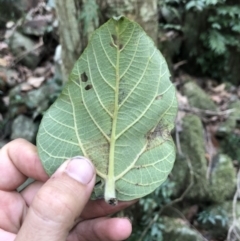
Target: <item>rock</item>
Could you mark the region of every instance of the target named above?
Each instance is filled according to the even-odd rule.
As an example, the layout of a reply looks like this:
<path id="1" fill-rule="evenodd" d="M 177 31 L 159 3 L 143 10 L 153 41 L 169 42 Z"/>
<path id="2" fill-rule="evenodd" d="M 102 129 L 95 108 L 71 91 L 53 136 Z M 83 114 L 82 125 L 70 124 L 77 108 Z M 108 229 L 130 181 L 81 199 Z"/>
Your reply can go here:
<path id="1" fill-rule="evenodd" d="M 175 163 L 172 173 L 172 179 L 175 183 L 175 189 L 174 194 L 179 197 L 184 191 L 190 183 L 191 178 L 190 171 L 188 165 L 188 161 L 192 167 L 193 174 L 194 176 L 192 177 L 194 182 L 192 187 L 185 198 L 191 199 L 195 199 L 199 201 L 206 199 L 207 194 L 208 184 L 206 178 L 207 168 L 205 154 L 205 147 L 203 135 L 204 131 L 200 118 L 194 115 L 190 114 L 182 118 L 183 124 L 183 130 L 180 137 L 181 148 L 184 156 L 180 158 L 178 157 Z"/>
<path id="2" fill-rule="evenodd" d="M 60 92 L 62 88 L 62 86 L 57 83 L 55 79 L 50 79 L 46 81 L 45 80 L 44 84 L 37 89 L 35 89 L 28 91 L 22 91 L 22 84 L 18 85 L 11 89 L 9 93 L 10 101 L 9 109 L 10 113 L 10 116 L 13 117 L 20 113 L 26 113 L 27 109 L 31 111 L 34 110 L 34 116 L 33 118 L 40 114 L 48 108 L 51 103 L 56 99 Z"/>
<path id="3" fill-rule="evenodd" d="M 12 140 L 18 138 L 23 138 L 31 142 L 34 142 L 35 140 L 36 135 L 38 126 L 38 124 L 34 123 L 31 119 L 23 115 L 19 115 L 18 117 L 14 119 L 12 126 L 12 131 L 11 138 Z"/>
<path id="4" fill-rule="evenodd" d="M 37 42 L 34 41 L 28 37 L 16 31 L 15 31 L 13 35 L 10 37 L 9 46 L 9 47 L 18 60 L 18 57 L 24 65 L 30 68 L 34 68 L 37 66 L 41 59 L 41 55 L 42 49 L 41 47 L 37 48 L 36 49 Z"/>
<path id="5" fill-rule="evenodd" d="M 43 36 L 45 32 L 50 30 L 52 28 L 50 24 L 52 21 L 52 17 L 49 13 L 49 15 L 40 15 L 36 16 L 32 19 L 30 20 L 26 20 L 22 27 L 22 32 L 27 35 L 42 36 Z"/>
<path id="6" fill-rule="evenodd" d="M 12 88 L 12 87 L 16 86 L 19 82 L 18 72 L 17 71 L 12 69 L 8 69 L 7 71 L 6 69 L 7 81 L 8 87 Z"/>
<path id="7" fill-rule="evenodd" d="M 3 87 L 5 91 L 7 87 L 10 88 L 14 87 L 15 86 L 20 82 L 19 79 L 18 73 L 17 71 L 13 69 L 3 68 L 0 67 L 0 91 Z"/>
<path id="8" fill-rule="evenodd" d="M 22 92 L 21 89 L 21 85 L 18 85 L 16 86 L 10 90 L 9 95 L 9 104 L 11 108 L 13 106 L 16 105 L 24 104 L 26 100 L 26 93 Z"/>
<path id="9" fill-rule="evenodd" d="M 205 155 L 205 141 L 203 136 L 204 130 L 200 118 L 191 114 L 192 115 L 187 115 L 182 119 L 183 123 L 183 130 L 180 135 L 180 141 L 183 154 L 183 157 L 178 156 L 173 169 L 171 179 L 175 183 L 173 194 L 175 197 L 179 197 L 186 189 L 190 184 L 190 180 L 193 179 L 192 187 L 186 195 L 185 199 L 201 201 L 209 201 L 215 203 L 222 202 L 233 194 L 236 184 L 236 175 L 231 158 L 226 155 L 221 154 L 216 156 L 211 163 L 211 167 L 207 166 L 207 161 Z M 210 177 L 207 178 L 207 173 L 210 168 Z M 192 171 L 189 168 L 189 163 L 190 163 Z"/>
<path id="10" fill-rule="evenodd" d="M 236 101 L 232 103 L 229 105 L 229 109 L 234 109 L 234 111 L 228 116 L 227 120 L 220 125 L 218 129 L 218 133 L 217 134 L 224 137 L 225 134 L 230 134 L 235 128 L 240 117 L 240 100 L 236 100 Z"/>
<path id="11" fill-rule="evenodd" d="M 47 99 L 49 92 L 47 84 L 40 87 L 40 88 L 32 90 L 27 92 L 26 97 L 26 105 L 27 105 L 29 109 L 34 109 L 38 107 L 40 105 Z"/>
<path id="12" fill-rule="evenodd" d="M 160 222 L 160 226 L 163 227 L 162 230 L 163 236 L 163 240 L 171 241 L 175 241 L 179 240 L 183 241 L 200 241 L 204 240 L 200 233 L 195 230 L 191 229 L 185 221 L 181 219 L 165 217 L 161 217 Z"/>
<path id="13" fill-rule="evenodd" d="M 190 81 L 185 84 L 183 88 L 184 96 L 185 94 L 188 98 L 189 103 L 191 107 L 194 107 L 205 110 L 209 110 L 216 111 L 217 107 L 216 106 L 209 96 L 195 83 Z"/>
<path id="14" fill-rule="evenodd" d="M 233 165 L 233 163 L 230 157 L 226 155 L 222 154 L 220 154 L 213 158 L 213 163 L 211 169 L 211 173 L 209 181 L 208 192 L 209 200 L 218 203 L 224 202 L 228 197 L 233 196 L 234 191 L 236 187 L 236 174 L 235 169 Z"/>

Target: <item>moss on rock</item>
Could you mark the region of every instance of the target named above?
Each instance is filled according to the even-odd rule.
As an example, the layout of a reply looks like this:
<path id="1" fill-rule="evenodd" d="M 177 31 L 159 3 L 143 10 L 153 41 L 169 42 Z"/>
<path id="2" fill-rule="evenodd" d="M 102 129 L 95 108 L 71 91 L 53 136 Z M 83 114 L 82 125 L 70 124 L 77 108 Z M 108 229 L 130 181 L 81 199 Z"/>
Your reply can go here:
<path id="1" fill-rule="evenodd" d="M 236 186 L 236 175 L 234 167 L 231 158 L 226 155 L 221 154 L 217 156 L 214 160 L 216 160 L 213 166 L 209 182 L 209 191 L 208 195 L 210 200 L 214 202 L 222 202 L 228 197 L 233 194 Z"/>
<path id="2" fill-rule="evenodd" d="M 234 111 L 228 116 L 227 120 L 220 125 L 218 131 L 218 135 L 223 136 L 225 135 L 223 134 L 228 134 L 232 132 L 235 128 L 237 124 L 237 120 L 239 119 L 240 115 L 240 100 L 237 100 L 229 105 L 229 109 L 234 109 Z"/>
<path id="3" fill-rule="evenodd" d="M 162 217 L 160 223 L 161 223 L 163 227 L 162 231 L 163 235 L 163 240 L 174 241 L 178 240 L 191 241 L 202 241 L 203 239 L 203 237 L 195 230 L 191 229 L 185 221 L 181 219 L 165 217 Z"/>
<path id="4" fill-rule="evenodd" d="M 200 118 L 195 115 L 190 114 L 183 117 L 183 131 L 180 136 L 180 141 L 182 150 L 184 157 L 182 158 L 177 158 L 172 174 L 173 181 L 176 183 L 176 187 L 175 194 L 180 195 L 184 192 L 189 184 L 191 179 L 191 175 L 188 167 L 187 160 L 191 163 L 193 173 L 194 173 L 193 179 L 194 183 L 191 189 L 188 193 L 186 197 L 192 199 L 204 200 L 207 194 L 208 184 L 206 178 L 207 167 L 206 163 L 204 142 L 203 133 L 203 127 Z"/>
<path id="5" fill-rule="evenodd" d="M 205 110 L 210 110 L 215 111 L 217 108 L 213 101 L 210 98 L 196 83 L 190 81 L 185 84 L 183 88 L 184 96 L 185 94 L 188 98 L 189 103 L 191 107 L 194 107 Z"/>
<path id="6" fill-rule="evenodd" d="M 212 162 L 210 167 L 208 167 L 208 163 L 205 156 L 205 149 L 204 130 L 200 118 L 195 115 L 189 114 L 182 119 L 183 123 L 182 124 L 183 130 L 180 136 L 180 141 L 183 154 L 183 158 L 178 156 L 173 169 L 171 178 L 175 185 L 173 193 L 174 197 L 179 197 L 186 189 L 190 184 L 191 178 L 193 181 L 193 185 L 185 197 L 190 200 L 204 201 L 204 202 L 208 201 L 217 203 L 225 200 L 233 194 L 236 184 L 236 175 L 231 158 L 226 155 L 217 155 Z M 192 170 L 192 175 L 187 163 L 190 163 Z M 210 169 L 210 177 L 207 177 L 207 173 Z"/>

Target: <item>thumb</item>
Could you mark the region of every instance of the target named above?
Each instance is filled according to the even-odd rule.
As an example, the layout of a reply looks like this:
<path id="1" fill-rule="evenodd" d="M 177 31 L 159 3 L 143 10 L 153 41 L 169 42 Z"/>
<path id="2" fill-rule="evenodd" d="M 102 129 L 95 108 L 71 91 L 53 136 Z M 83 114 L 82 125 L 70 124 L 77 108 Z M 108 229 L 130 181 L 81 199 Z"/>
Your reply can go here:
<path id="1" fill-rule="evenodd" d="M 27 215 L 19 232 L 15 240 L 16 241 L 33 241 L 38 240 L 65 241 L 69 232 L 73 227 L 87 202 L 88 201 L 95 183 L 95 169 L 92 163 L 88 160 L 82 157 L 76 157 L 63 163 L 53 175 L 41 188 L 36 195 L 28 211 Z"/>

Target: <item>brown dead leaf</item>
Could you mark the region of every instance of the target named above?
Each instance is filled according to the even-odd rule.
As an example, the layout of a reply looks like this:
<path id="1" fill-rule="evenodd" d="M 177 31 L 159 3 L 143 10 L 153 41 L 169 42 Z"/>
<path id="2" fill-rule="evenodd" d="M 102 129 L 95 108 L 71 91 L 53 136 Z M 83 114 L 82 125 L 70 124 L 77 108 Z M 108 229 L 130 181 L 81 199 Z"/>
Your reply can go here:
<path id="1" fill-rule="evenodd" d="M 212 91 L 216 93 L 217 93 L 221 92 L 225 90 L 226 85 L 224 84 L 225 83 L 221 84 L 215 87 L 211 88 Z"/>
<path id="2" fill-rule="evenodd" d="M 30 77 L 27 79 L 27 83 L 33 87 L 36 88 L 40 87 L 43 82 L 44 82 L 45 78 L 43 77 Z"/>
<path id="3" fill-rule="evenodd" d="M 10 101 L 10 97 L 8 96 L 4 96 L 2 99 L 5 105 L 8 106 L 9 106 Z"/>
<path id="4" fill-rule="evenodd" d="M 45 67 L 38 67 L 34 70 L 33 74 L 34 72 L 34 75 L 38 77 L 45 76 L 46 71 L 47 71 Z"/>
<path id="5" fill-rule="evenodd" d="M 0 42 L 0 51 L 5 50 L 3 49 L 8 49 L 8 45 L 4 42 Z"/>
<path id="6" fill-rule="evenodd" d="M 220 95 L 212 95 L 211 98 L 215 103 L 220 104 L 222 101 L 222 99 Z"/>
<path id="7" fill-rule="evenodd" d="M 25 91 L 23 92 L 29 91 L 33 89 L 33 86 L 27 83 L 22 83 L 21 86 L 21 91 Z"/>
<path id="8" fill-rule="evenodd" d="M 8 65 L 8 61 L 4 58 L 0 58 L 0 66 L 6 67 Z"/>
<path id="9" fill-rule="evenodd" d="M 221 92 L 220 95 L 222 98 L 230 98 L 231 97 L 231 93 L 228 92 L 224 90 L 224 91 Z"/>

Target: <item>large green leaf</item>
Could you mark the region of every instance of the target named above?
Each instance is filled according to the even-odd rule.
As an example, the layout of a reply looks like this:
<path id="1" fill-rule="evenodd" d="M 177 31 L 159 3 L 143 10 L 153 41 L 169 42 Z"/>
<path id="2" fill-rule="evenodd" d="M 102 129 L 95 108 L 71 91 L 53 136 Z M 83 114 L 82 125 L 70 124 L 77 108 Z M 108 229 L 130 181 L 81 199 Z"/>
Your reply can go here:
<path id="1" fill-rule="evenodd" d="M 74 156 L 83 155 L 92 160 L 96 168 L 98 177 L 92 198 L 99 198 L 104 197 L 107 202 L 115 204 L 119 200 L 132 200 L 148 194 L 158 187 L 167 177 L 172 168 L 175 158 L 175 148 L 170 135 L 177 111 L 177 105 L 174 86 L 170 83 L 168 67 L 163 57 L 146 34 L 139 25 L 123 17 L 111 19 L 97 30 L 93 34 L 88 46 L 75 65 L 67 83 L 61 95 L 45 114 L 41 123 L 37 139 L 37 144 L 40 157 L 49 176 L 67 159 Z"/>

